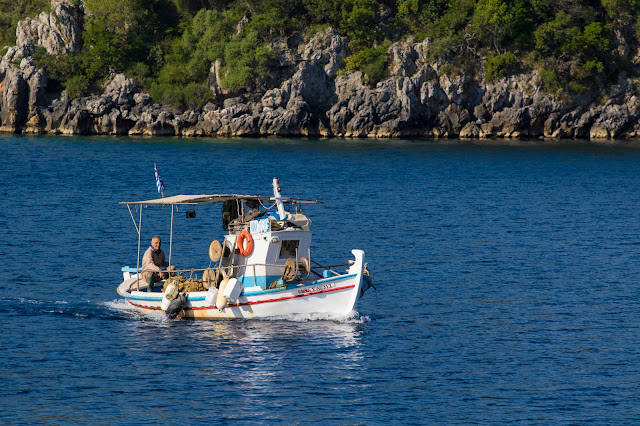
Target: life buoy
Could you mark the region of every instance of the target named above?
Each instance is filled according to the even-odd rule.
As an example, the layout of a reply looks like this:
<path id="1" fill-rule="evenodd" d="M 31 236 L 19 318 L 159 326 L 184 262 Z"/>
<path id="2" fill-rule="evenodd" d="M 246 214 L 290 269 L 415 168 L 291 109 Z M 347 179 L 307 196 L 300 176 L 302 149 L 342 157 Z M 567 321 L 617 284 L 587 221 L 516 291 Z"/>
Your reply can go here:
<path id="1" fill-rule="evenodd" d="M 241 255 L 244 256 L 248 256 L 252 252 L 253 246 L 253 239 L 250 233 L 245 230 L 239 234 L 237 241 L 237 246 Z M 246 239 L 246 248 L 244 243 Z"/>

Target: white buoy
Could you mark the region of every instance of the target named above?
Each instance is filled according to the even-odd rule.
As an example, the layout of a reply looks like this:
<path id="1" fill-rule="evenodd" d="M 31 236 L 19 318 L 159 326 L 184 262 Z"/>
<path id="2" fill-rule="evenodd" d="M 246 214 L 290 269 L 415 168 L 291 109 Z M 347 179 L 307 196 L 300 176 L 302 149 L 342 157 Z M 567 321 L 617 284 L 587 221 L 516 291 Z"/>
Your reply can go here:
<path id="1" fill-rule="evenodd" d="M 176 297 L 178 293 L 178 287 L 173 283 L 169 283 L 165 289 L 162 300 L 161 305 L 161 309 L 164 313 L 168 309 L 171 303 Z"/>
<path id="2" fill-rule="evenodd" d="M 165 289 L 163 297 L 164 298 L 168 299 L 170 301 L 174 300 L 178 294 L 178 290 L 177 286 L 173 283 L 169 283 Z"/>
<path id="3" fill-rule="evenodd" d="M 216 306 L 219 311 L 221 311 L 226 308 L 226 307 L 228 303 L 227 299 L 223 294 L 226 287 L 230 280 L 228 277 L 223 279 L 219 286 L 218 293 L 216 299 Z"/>
<path id="4" fill-rule="evenodd" d="M 223 291 L 223 295 L 227 300 L 227 302 L 233 303 L 237 302 L 237 300 L 242 290 L 242 283 L 235 278 L 231 278 L 228 282 Z"/>

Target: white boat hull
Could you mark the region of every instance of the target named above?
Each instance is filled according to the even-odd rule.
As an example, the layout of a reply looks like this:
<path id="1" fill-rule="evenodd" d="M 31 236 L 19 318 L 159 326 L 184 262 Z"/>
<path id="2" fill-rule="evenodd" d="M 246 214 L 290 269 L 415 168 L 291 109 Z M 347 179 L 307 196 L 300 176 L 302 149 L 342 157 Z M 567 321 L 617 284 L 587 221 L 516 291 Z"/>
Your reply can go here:
<path id="1" fill-rule="evenodd" d="M 363 250 L 353 250 L 355 261 L 346 274 L 329 277 L 281 289 L 263 290 L 258 287 L 245 288 L 236 301 L 229 302 L 225 309 L 217 309 L 215 299 L 209 303 L 206 291 L 187 293 L 187 301 L 178 317 L 189 319 L 220 319 L 277 317 L 295 314 L 327 314 L 340 317 L 352 315 L 358 300 L 366 289 L 363 285 L 364 255 Z M 128 303 L 142 313 L 162 312 L 161 307 L 163 294 L 135 290 L 128 292 L 124 291 L 122 283 L 117 292 L 126 299 Z"/>

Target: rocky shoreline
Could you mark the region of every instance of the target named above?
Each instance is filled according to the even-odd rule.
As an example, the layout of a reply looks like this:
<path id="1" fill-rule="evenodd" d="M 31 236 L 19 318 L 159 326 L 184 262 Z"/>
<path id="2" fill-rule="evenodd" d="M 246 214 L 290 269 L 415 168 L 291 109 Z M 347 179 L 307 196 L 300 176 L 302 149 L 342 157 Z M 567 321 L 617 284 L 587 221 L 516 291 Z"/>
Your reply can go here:
<path id="1" fill-rule="evenodd" d="M 72 99 L 64 92 L 52 100 L 47 96 L 47 74 L 36 67 L 32 56 L 39 45 L 52 54 L 71 52 L 78 47 L 84 10 L 81 3 L 73 5 L 63 0 L 53 0 L 51 14 L 41 13 L 36 19 L 27 19 L 18 24 L 16 46 L 9 49 L 0 62 L 0 131 L 27 134 L 185 136 L 293 136 L 372 138 L 418 137 L 431 138 L 522 138 L 635 139 L 640 137 L 640 98 L 634 80 L 621 74 L 604 101 L 594 96 L 567 100 L 543 92 L 541 80 L 537 72 L 513 76 L 492 82 L 479 81 L 463 75 L 451 76 L 443 72 L 443 65 L 428 61 L 429 39 L 417 44 L 411 41 L 393 43 L 389 48 L 389 76 L 374 87 L 365 85 L 359 72 L 344 74 L 338 71 L 347 55 L 347 41 L 330 28 L 291 49 L 286 40 L 272 45 L 281 63 L 272 88 L 238 95 L 225 94 L 218 82 L 216 63 L 211 65 L 210 86 L 216 98 L 199 110 L 178 111 L 174 108 L 154 103 L 149 95 L 139 90 L 131 79 L 122 74 L 113 75 L 99 95 Z"/>

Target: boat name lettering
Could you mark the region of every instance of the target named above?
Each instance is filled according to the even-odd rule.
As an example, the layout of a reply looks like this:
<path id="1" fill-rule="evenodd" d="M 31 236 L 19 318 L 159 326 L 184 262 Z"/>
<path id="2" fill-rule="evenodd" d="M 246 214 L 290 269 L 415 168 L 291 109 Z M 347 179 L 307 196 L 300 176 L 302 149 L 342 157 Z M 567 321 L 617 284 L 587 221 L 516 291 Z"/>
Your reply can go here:
<path id="1" fill-rule="evenodd" d="M 298 290 L 299 295 L 300 294 L 310 294 L 320 292 L 331 289 L 336 287 L 336 283 L 330 283 L 328 284 L 324 284 L 321 286 L 317 286 Z"/>
<path id="2" fill-rule="evenodd" d="M 270 229 L 269 219 L 267 218 L 263 218 L 265 219 L 254 220 L 250 221 L 250 231 L 252 234 L 257 233 L 261 233 L 268 232 Z"/>

